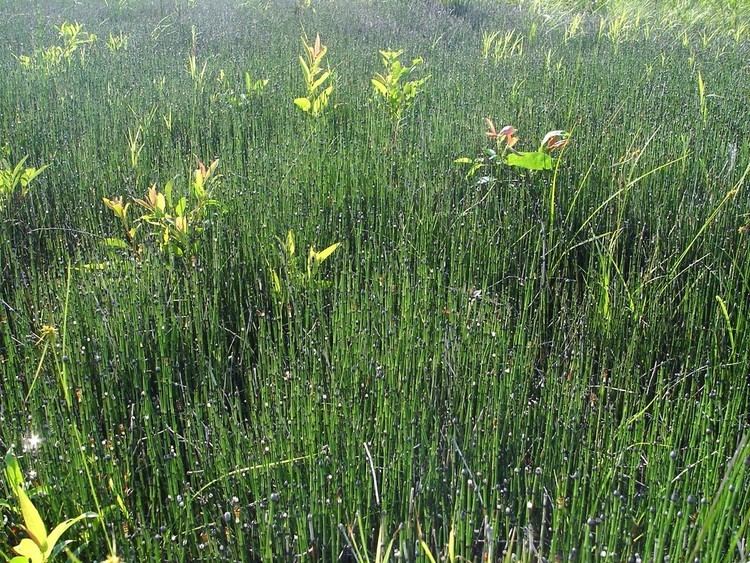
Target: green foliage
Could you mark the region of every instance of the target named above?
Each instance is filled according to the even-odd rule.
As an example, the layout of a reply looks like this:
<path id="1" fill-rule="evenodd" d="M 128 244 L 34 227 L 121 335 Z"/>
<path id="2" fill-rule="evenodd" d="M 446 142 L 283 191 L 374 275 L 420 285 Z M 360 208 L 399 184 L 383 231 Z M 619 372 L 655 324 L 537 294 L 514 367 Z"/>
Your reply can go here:
<path id="1" fill-rule="evenodd" d="M 405 65 L 399 60 L 404 50 L 379 50 L 386 73 L 376 73 L 370 81 L 378 97 L 384 104 L 391 118 L 395 124 L 399 124 L 405 113 L 413 104 L 416 98 L 422 91 L 430 76 L 411 80 L 407 80 L 423 63 L 423 59 L 419 57 L 412 60 L 410 65 Z"/>
<path id="2" fill-rule="evenodd" d="M 207 167 L 200 161 L 188 185 L 187 193 L 180 196 L 174 193 L 175 184 L 174 180 L 169 180 L 161 193 L 154 184 L 149 189 L 145 198 L 124 202 L 122 197 L 103 198 L 103 202 L 113 213 L 120 223 L 124 236 L 120 238 L 107 238 L 104 243 L 112 249 L 132 251 L 136 255 L 140 255 L 144 249 L 144 243 L 158 247 L 162 251 L 179 257 L 193 258 L 198 249 L 200 234 L 204 231 L 209 210 L 220 205 L 218 200 L 212 198 L 212 194 L 221 176 L 216 174 L 218 158 Z M 142 210 L 142 214 L 133 220 L 127 215 L 132 203 Z"/>
<path id="3" fill-rule="evenodd" d="M 323 68 L 323 59 L 327 52 L 327 47 L 321 43 L 320 37 L 317 33 L 314 43 L 310 44 L 305 36 L 301 38 L 305 52 L 303 56 L 298 57 L 302 71 L 306 89 L 306 95 L 295 99 L 294 104 L 302 111 L 313 117 L 319 117 L 325 111 L 334 88 L 332 81 L 332 70 Z"/>
<path id="4" fill-rule="evenodd" d="M 5 203 L 15 192 L 22 196 L 26 196 L 29 190 L 30 184 L 49 166 L 47 165 L 38 168 L 25 166 L 28 156 L 22 158 L 19 162 L 14 165 L 10 163 L 10 148 L 7 144 L 0 148 L 0 211 L 2 211 Z"/>
<path id="5" fill-rule="evenodd" d="M 522 56 L 523 52 L 524 38 L 514 29 L 503 33 L 499 31 L 492 32 L 484 31 L 482 37 L 482 56 L 485 61 L 491 58 L 496 64 L 510 57 Z"/>

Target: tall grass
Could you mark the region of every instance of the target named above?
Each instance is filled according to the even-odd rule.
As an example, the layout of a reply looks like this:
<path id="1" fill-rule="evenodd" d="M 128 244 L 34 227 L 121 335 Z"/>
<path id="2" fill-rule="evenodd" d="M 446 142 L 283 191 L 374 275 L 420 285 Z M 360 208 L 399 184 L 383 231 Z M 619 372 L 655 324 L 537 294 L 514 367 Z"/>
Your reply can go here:
<path id="1" fill-rule="evenodd" d="M 390 554 L 403 560 L 521 560 L 741 561 L 747 558 L 749 363 L 747 330 L 749 282 L 746 178 L 749 162 L 746 9 L 739 2 L 729 18 L 669 18 L 656 6 L 607 3 L 386 2 L 266 2 L 55 2 L 0 3 L 0 138 L 31 165 L 51 164 L 26 196 L 4 210 L 0 228 L 0 446 L 18 453 L 41 512 L 56 521 L 102 505 L 100 524 L 69 531 L 70 551 L 83 561 L 105 559 L 112 536 L 124 560 L 371 560 L 395 537 Z M 191 175 L 196 159 L 220 159 L 222 211 L 209 218 L 194 260 L 172 256 L 149 244 L 141 254 L 111 252 L 102 241 L 120 233 L 102 197 L 142 198 L 151 184 Z M 523 142 L 533 146 L 549 129 L 566 128 L 573 136 L 554 174 L 503 171 L 494 186 L 470 183 L 452 160 L 484 148 L 483 118 L 518 127 Z M 385 47 L 423 57 L 430 80 L 405 118 L 397 138 L 369 83 Z M 320 272 L 330 284 L 292 288 L 284 301 L 273 295 L 269 270 L 284 262 L 278 238 L 294 230 L 300 250 L 343 242 Z M 313 120 L 292 103 L 303 89 L 297 59 L 301 34 L 324 40 L 336 87 L 328 112 Z M 62 21 L 78 21 L 101 40 L 85 57 L 48 73 L 23 69 L 15 57 L 52 43 Z M 246 104 L 228 104 L 215 78 L 221 68 L 240 91 L 245 70 L 270 83 Z M 482 57 L 482 36 L 500 30 L 523 38 L 523 51 L 510 56 Z M 6 485 L 0 557 L 24 536 Z M 44 324 L 66 328 L 41 364 L 38 338 Z M 110 53 L 102 42 L 111 33 L 128 35 L 128 49 Z M 185 68 L 191 54 L 207 72 L 200 88 Z M 35 432 L 44 439 L 38 449 L 22 452 L 22 439 Z M 135 163 L 127 141 L 139 130 L 143 146 Z M 691 3 L 691 9 L 716 13 L 709 3 Z"/>

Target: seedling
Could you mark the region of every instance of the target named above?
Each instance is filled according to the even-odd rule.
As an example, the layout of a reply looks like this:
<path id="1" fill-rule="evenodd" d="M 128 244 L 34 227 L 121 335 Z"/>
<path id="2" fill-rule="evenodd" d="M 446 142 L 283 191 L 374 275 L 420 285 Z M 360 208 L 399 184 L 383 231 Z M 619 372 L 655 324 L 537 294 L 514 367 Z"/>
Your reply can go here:
<path id="1" fill-rule="evenodd" d="M 31 55 L 22 55 L 16 58 L 23 67 L 31 70 L 40 69 L 49 74 L 64 62 L 70 64 L 75 53 L 79 54 L 79 59 L 83 64 L 87 50 L 86 47 L 94 44 L 97 39 L 97 35 L 86 32 L 81 23 L 72 23 L 65 21 L 57 28 L 61 43 L 44 48 L 35 50 Z"/>
<path id="2" fill-rule="evenodd" d="M 76 517 L 64 521 L 59 524 L 48 534 L 44 521 L 24 488 L 24 477 L 17 459 L 10 451 L 5 457 L 5 475 L 8 485 L 15 497 L 24 523 L 24 530 L 28 537 L 21 540 L 12 550 L 19 556 L 10 559 L 10 563 L 43 563 L 50 561 L 66 547 L 72 541 L 68 540 L 61 542 L 61 537 L 74 525 L 80 521 L 89 518 L 98 518 L 97 514 L 93 512 L 85 512 Z"/>
<path id="3" fill-rule="evenodd" d="M 198 237 L 205 229 L 205 219 L 209 208 L 219 206 L 219 202 L 211 197 L 211 193 L 221 176 L 215 173 L 219 162 L 216 158 L 207 168 L 200 160 L 188 186 L 188 193 L 176 199 L 174 192 L 175 184 L 174 180 L 169 180 L 161 193 L 156 184 L 152 185 L 144 198 L 135 198 L 126 203 L 122 197 L 103 198 L 104 204 L 110 209 L 120 222 L 125 238 L 107 238 L 104 243 L 111 248 L 129 250 L 139 256 L 144 248 L 143 243 L 154 242 L 160 250 L 180 257 L 194 256 L 198 248 Z M 132 222 L 127 215 L 132 203 L 145 211 Z"/>
<path id="4" fill-rule="evenodd" d="M 244 74 L 245 93 L 248 97 L 259 94 L 264 90 L 270 80 L 264 79 L 253 80 L 250 73 L 246 71 Z"/>
<path id="5" fill-rule="evenodd" d="M 10 150 L 9 145 L 4 145 L 0 150 L 0 212 L 4 208 L 4 204 L 15 192 L 24 197 L 28 194 L 30 183 L 39 176 L 49 165 L 45 165 L 39 168 L 25 166 L 28 156 L 24 157 L 17 163 L 13 165 L 9 162 Z"/>
<path id="6" fill-rule="evenodd" d="M 196 91 L 202 90 L 204 84 L 208 61 L 204 61 L 202 67 L 199 64 L 197 60 L 197 37 L 196 26 L 191 26 L 191 50 L 186 63 L 186 69 L 192 80 Z"/>
<path id="7" fill-rule="evenodd" d="M 485 134 L 490 141 L 494 141 L 494 147 L 485 149 L 483 155 L 476 158 L 462 157 L 455 160 L 458 164 L 469 165 L 469 169 L 466 175 L 467 179 L 472 178 L 480 171 L 486 172 L 476 182 L 482 184 L 496 181 L 492 173 L 493 167 L 499 164 L 531 170 L 552 170 L 555 162 L 551 155 L 566 146 L 569 140 L 569 134 L 561 130 L 554 130 L 547 133 L 543 138 L 537 150 L 528 152 L 518 151 L 514 148 L 518 142 L 517 129 L 509 124 L 498 131 L 490 118 L 486 118 L 487 130 Z"/>
<path id="8" fill-rule="evenodd" d="M 330 70 L 322 68 L 323 60 L 327 52 L 327 47 L 321 43 L 320 37 L 317 33 L 313 45 L 309 44 L 306 37 L 301 37 L 306 57 L 300 56 L 299 59 L 306 88 L 306 95 L 295 99 L 294 104 L 304 112 L 314 117 L 322 115 L 326 108 L 333 90 L 331 79 L 332 74 Z"/>
<path id="9" fill-rule="evenodd" d="M 309 248 L 304 268 L 301 262 L 302 257 L 297 254 L 294 231 L 289 230 L 284 241 L 279 239 L 281 250 L 283 265 L 279 270 L 270 268 L 271 286 L 274 293 L 280 295 L 297 288 L 307 288 L 326 285 L 318 279 L 318 274 L 320 267 L 335 251 L 342 244 L 337 242 L 318 252 L 312 244 Z"/>
<path id="10" fill-rule="evenodd" d="M 143 129 L 140 125 L 134 130 L 128 129 L 127 136 L 129 160 L 132 170 L 137 170 L 141 153 L 145 145 L 145 141 L 143 138 Z"/>
<path id="11" fill-rule="evenodd" d="M 424 62 L 421 57 L 413 59 L 410 66 L 405 65 L 399 60 L 404 50 L 379 50 L 385 70 L 385 74 L 376 73 L 371 80 L 373 88 L 385 105 L 393 124 L 394 140 L 406 111 L 412 106 L 417 95 L 422 91 L 430 76 L 412 80 L 406 80 Z"/>
<path id="12" fill-rule="evenodd" d="M 269 79 L 259 79 L 255 80 L 249 72 L 244 72 L 243 89 L 238 93 L 230 86 L 229 81 L 223 69 L 221 69 L 216 79 L 221 90 L 211 98 L 213 99 L 223 101 L 234 107 L 242 107 L 250 104 L 252 100 L 260 96 L 269 82 Z"/>
<path id="13" fill-rule="evenodd" d="M 114 53 L 127 50 L 128 44 L 128 36 L 121 32 L 117 35 L 110 33 L 106 45 L 112 54 Z"/>

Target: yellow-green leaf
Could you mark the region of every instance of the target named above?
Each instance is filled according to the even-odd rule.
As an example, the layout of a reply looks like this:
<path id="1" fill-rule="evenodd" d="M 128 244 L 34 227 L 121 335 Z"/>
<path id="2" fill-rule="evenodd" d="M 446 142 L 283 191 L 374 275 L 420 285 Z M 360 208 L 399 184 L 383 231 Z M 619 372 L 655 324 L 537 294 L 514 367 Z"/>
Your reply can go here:
<path id="1" fill-rule="evenodd" d="M 547 154 L 541 151 L 535 151 L 533 152 L 525 152 L 511 153 L 506 157 L 505 162 L 510 166 L 515 166 L 531 170 L 552 170 L 553 166 L 552 158 Z"/>
<path id="2" fill-rule="evenodd" d="M 330 85 L 317 96 L 313 102 L 312 108 L 312 112 L 314 116 L 319 116 L 327 105 L 329 97 L 333 89 L 333 85 Z"/>
<path id="3" fill-rule="evenodd" d="M 155 202 L 156 209 L 162 213 L 164 213 L 166 206 L 166 200 L 164 194 L 160 193 L 158 193 L 156 199 L 156 204 Z"/>
<path id="4" fill-rule="evenodd" d="M 323 84 L 326 80 L 331 75 L 331 71 L 325 71 L 310 87 L 310 91 L 314 91 Z"/>
<path id="5" fill-rule="evenodd" d="M 118 249 L 123 249 L 127 250 L 129 248 L 127 242 L 119 238 L 105 238 L 103 242 L 105 246 Z"/>
<path id="6" fill-rule="evenodd" d="M 339 247 L 341 243 L 334 243 L 325 249 L 319 252 L 314 253 L 315 260 L 319 263 L 321 263 L 325 260 Z"/>
<path id="7" fill-rule="evenodd" d="M 285 248 L 286 254 L 290 257 L 294 256 L 295 252 L 295 240 L 293 231 L 289 230 L 287 234 Z"/>
<path id="8" fill-rule="evenodd" d="M 383 97 L 388 97 L 388 90 L 385 84 L 380 80 L 376 78 L 372 78 L 371 82 L 373 86 L 379 94 L 380 93 Z"/>
<path id="9" fill-rule="evenodd" d="M 16 491 L 19 499 L 19 504 L 27 532 L 31 538 L 41 549 L 45 549 L 48 537 L 44 523 L 36 508 L 24 490 L 25 489 L 19 487 Z"/>
<path id="10" fill-rule="evenodd" d="M 306 98 L 302 97 L 294 99 L 294 104 L 302 110 L 302 111 L 309 112 L 311 108 L 311 101 Z"/>
<path id="11" fill-rule="evenodd" d="M 21 487 L 24 481 L 23 474 L 17 459 L 10 451 L 5 457 L 5 472 L 7 481 L 10 487 L 14 492 Z"/>
<path id="12" fill-rule="evenodd" d="M 311 71 L 307 64 L 301 56 L 299 58 L 300 64 L 302 68 L 303 73 L 305 82 L 306 84 L 310 84 L 312 80 Z"/>
<path id="13" fill-rule="evenodd" d="M 48 544 L 44 554 L 45 559 L 49 559 L 57 542 L 58 542 L 61 536 L 72 526 L 81 520 L 87 518 L 96 518 L 98 515 L 92 512 L 86 512 L 74 518 L 69 519 L 57 525 L 48 537 Z"/>
<path id="14" fill-rule="evenodd" d="M 172 208 L 172 196 L 174 185 L 174 180 L 170 179 L 165 185 L 164 190 L 164 195 L 168 206 Z"/>
<path id="15" fill-rule="evenodd" d="M 272 269 L 273 270 L 270 270 L 272 280 L 272 284 L 274 292 L 278 294 L 281 293 L 281 282 L 279 277 L 276 271 Z"/>
<path id="16" fill-rule="evenodd" d="M 421 549 L 423 550 L 430 563 L 436 563 L 436 561 L 427 544 L 424 540 L 419 540 Z"/>
<path id="17" fill-rule="evenodd" d="M 16 553 L 26 558 L 27 563 L 29 559 L 31 563 L 44 563 L 44 556 L 38 545 L 30 539 L 26 538 L 13 548 Z"/>

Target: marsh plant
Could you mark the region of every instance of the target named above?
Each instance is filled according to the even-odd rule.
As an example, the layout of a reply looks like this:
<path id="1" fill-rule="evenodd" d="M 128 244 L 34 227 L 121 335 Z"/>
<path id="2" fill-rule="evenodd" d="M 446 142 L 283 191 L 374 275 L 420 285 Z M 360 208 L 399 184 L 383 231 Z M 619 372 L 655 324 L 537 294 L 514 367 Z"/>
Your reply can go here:
<path id="1" fill-rule="evenodd" d="M 237 89 L 233 86 L 230 79 L 222 68 L 216 78 L 218 89 L 216 93 L 212 95 L 212 100 L 221 101 L 232 107 L 237 108 L 249 106 L 258 98 L 259 98 L 270 81 L 267 79 L 255 79 L 249 71 L 244 72 L 242 84 L 242 87 Z"/>
<path id="2" fill-rule="evenodd" d="M 302 71 L 306 91 L 305 96 L 294 99 L 294 103 L 300 110 L 313 117 L 318 117 L 323 114 L 327 107 L 334 88 L 332 81 L 332 70 L 323 67 L 323 60 L 327 52 L 327 46 L 321 43 L 320 37 L 317 33 L 314 42 L 310 43 L 304 35 L 301 39 L 304 51 L 299 57 L 300 67 Z"/>
<path id="3" fill-rule="evenodd" d="M 490 118 L 485 118 L 487 128 L 485 135 L 492 145 L 484 150 L 482 155 L 474 158 L 466 157 L 457 158 L 454 162 L 458 164 L 470 166 L 466 174 L 467 179 L 473 178 L 481 172 L 477 182 L 482 184 L 496 181 L 492 171 L 496 166 L 501 165 L 529 170 L 552 170 L 556 162 L 552 155 L 566 146 L 569 141 L 569 134 L 562 130 L 552 130 L 545 134 L 536 150 L 532 151 L 518 151 L 515 147 L 519 141 L 518 130 L 511 125 L 506 125 L 498 131 Z"/>
<path id="4" fill-rule="evenodd" d="M 0 148 L 0 212 L 5 206 L 6 202 L 14 196 L 25 197 L 30 189 L 30 185 L 49 165 L 45 165 L 38 168 L 26 166 L 28 156 L 24 157 L 14 165 L 10 162 L 11 148 L 6 144 Z"/>
<path id="5" fill-rule="evenodd" d="M 342 243 L 338 242 L 328 246 L 319 252 L 314 245 L 310 245 L 306 256 L 298 254 L 296 244 L 294 231 L 289 230 L 284 240 L 279 239 L 281 265 L 277 268 L 269 266 L 272 293 L 282 302 L 288 302 L 293 293 L 309 289 L 327 287 L 329 284 L 319 276 L 320 267 L 337 249 Z"/>
<path id="6" fill-rule="evenodd" d="M 0 226 L 0 448 L 23 445 L 24 491 L 39 514 L 24 521 L 19 494 L 0 477 L 0 559 L 42 560 L 125 561 L 362 562 L 661 561 L 747 562 L 750 515 L 748 332 L 750 124 L 743 76 L 750 47 L 746 1 L 643 0 L 639 17 L 620 0 L 464 1 L 453 13 L 434 1 L 317 0 L 296 14 L 291 0 L 131 0 L 128 9 L 61 0 L 0 3 L 0 38 L 23 53 L 59 43 L 45 22 L 76 21 L 102 36 L 83 66 L 76 51 L 52 73 L 24 71 L 8 49 L 0 49 L 0 137 L 14 148 L 4 164 L 5 208 Z M 95 508 L 99 519 L 84 519 L 51 539 L 53 525 Z M 110 31 L 131 38 L 114 56 L 103 45 Z M 396 150 L 376 150 L 397 131 Z M 33 427 L 52 447 L 33 453 L 40 441 Z M 205 164 L 184 161 L 192 153 L 209 159 Z"/>
<path id="7" fill-rule="evenodd" d="M 67 66 L 77 59 L 83 65 L 89 48 L 97 42 L 97 36 L 86 31 L 82 23 L 65 21 L 57 27 L 59 43 L 43 48 L 36 49 L 31 55 L 19 55 L 18 60 L 22 67 L 32 70 L 41 70 L 46 73 L 54 71 L 65 63 Z"/>
<path id="8" fill-rule="evenodd" d="M 220 206 L 219 201 L 213 198 L 212 194 L 219 182 L 221 176 L 216 173 L 219 162 L 217 158 L 206 167 L 200 160 L 183 194 L 175 192 L 175 179 L 170 179 L 161 192 L 156 185 L 152 185 L 144 198 L 134 198 L 126 203 L 122 197 L 103 198 L 103 202 L 113 213 L 120 223 L 123 236 L 106 239 L 106 243 L 110 248 L 127 250 L 137 255 L 142 254 L 145 245 L 157 248 L 161 251 L 179 257 L 194 257 L 199 247 L 200 234 L 204 231 L 210 210 Z M 139 210 L 134 218 L 129 217 L 131 207 Z"/>
<path id="9" fill-rule="evenodd" d="M 421 57 L 413 58 L 410 64 L 403 64 L 400 59 L 404 52 L 403 50 L 379 50 L 384 71 L 373 76 L 371 82 L 376 94 L 376 98 L 382 102 L 391 120 L 394 142 L 405 115 L 414 103 L 416 98 L 423 90 L 430 77 L 429 75 L 419 78 L 409 79 L 424 62 Z"/>

